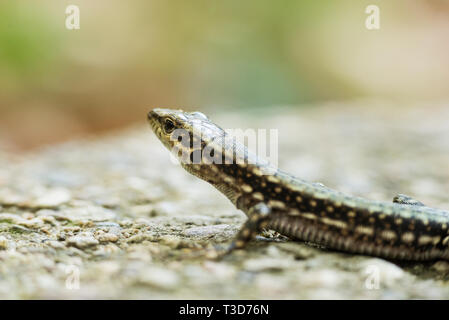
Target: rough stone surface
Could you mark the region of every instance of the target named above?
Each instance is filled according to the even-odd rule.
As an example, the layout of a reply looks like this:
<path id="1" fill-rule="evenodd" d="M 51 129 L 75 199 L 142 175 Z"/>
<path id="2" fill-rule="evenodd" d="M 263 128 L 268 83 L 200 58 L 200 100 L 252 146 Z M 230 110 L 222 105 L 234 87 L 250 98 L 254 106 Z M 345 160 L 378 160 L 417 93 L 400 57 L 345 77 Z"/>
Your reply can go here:
<path id="1" fill-rule="evenodd" d="M 425 263 L 397 262 L 371 257 L 341 253 L 309 244 L 291 241 L 272 232 L 266 232 L 245 250 L 238 250 L 220 262 L 209 259 L 213 246 L 225 245 L 234 236 L 245 217 L 214 189 L 170 162 L 168 153 L 147 127 L 137 127 L 93 140 L 81 140 L 50 147 L 23 155 L 12 155 L 0 150 L 0 299 L 23 298 L 43 299 L 94 298 L 139 299 L 143 298 L 234 299 L 445 299 L 449 298 L 449 262 L 440 261 Z M 275 108 L 254 118 L 237 110 L 209 116 L 225 128 L 279 128 L 279 167 L 298 176 L 351 194 L 389 201 L 398 193 L 408 194 L 431 206 L 449 209 L 449 169 L 449 109 L 447 105 L 430 105 L 402 108 L 387 104 L 355 103 L 351 105 L 330 104 L 323 106 L 293 110 Z"/>

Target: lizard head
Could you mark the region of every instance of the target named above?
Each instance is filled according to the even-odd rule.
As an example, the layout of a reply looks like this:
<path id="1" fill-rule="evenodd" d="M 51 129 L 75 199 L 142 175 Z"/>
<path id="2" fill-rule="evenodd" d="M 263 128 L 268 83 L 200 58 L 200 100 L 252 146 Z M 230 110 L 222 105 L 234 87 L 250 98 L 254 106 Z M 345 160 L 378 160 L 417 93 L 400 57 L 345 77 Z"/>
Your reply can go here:
<path id="1" fill-rule="evenodd" d="M 249 168 L 249 162 L 257 175 L 263 174 L 258 168 L 264 169 L 267 165 L 261 165 L 257 156 L 247 150 L 244 144 L 236 141 L 234 137 L 208 119 L 205 115 L 199 112 L 186 112 L 178 110 L 156 108 L 148 113 L 148 121 L 154 133 L 163 144 L 188 172 L 212 184 L 234 202 L 239 192 L 235 176 L 243 176 Z"/>
<path id="2" fill-rule="evenodd" d="M 225 131 L 212 122 L 201 112 L 187 112 L 180 110 L 166 109 L 158 108 L 151 110 L 148 114 L 148 121 L 153 131 L 158 138 L 172 153 L 183 165 L 188 164 L 204 164 L 204 159 L 203 155 L 210 149 L 215 149 L 211 152 L 214 156 L 214 151 L 218 151 L 221 155 L 222 147 L 221 143 L 226 135 Z"/>

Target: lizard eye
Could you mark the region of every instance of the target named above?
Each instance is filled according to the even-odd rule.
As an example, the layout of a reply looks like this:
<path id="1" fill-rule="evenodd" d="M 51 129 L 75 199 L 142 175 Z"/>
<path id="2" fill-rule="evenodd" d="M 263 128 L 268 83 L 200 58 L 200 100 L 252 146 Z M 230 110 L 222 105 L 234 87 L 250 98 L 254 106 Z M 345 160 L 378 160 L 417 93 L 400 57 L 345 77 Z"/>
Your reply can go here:
<path id="1" fill-rule="evenodd" d="M 168 119 L 165 119 L 163 128 L 165 133 L 168 134 L 170 134 L 175 128 L 175 126 L 172 120 Z"/>

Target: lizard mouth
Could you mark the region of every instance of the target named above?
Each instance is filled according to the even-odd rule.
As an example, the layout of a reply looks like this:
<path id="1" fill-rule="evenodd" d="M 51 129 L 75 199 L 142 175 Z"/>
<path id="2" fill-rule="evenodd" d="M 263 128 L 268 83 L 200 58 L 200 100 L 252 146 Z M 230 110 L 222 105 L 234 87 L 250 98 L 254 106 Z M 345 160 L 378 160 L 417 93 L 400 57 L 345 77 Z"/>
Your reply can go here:
<path id="1" fill-rule="evenodd" d="M 163 135 L 160 118 L 161 120 L 161 116 L 156 110 L 152 110 L 148 112 L 147 116 L 147 120 L 152 130 L 158 139 L 163 142 L 164 146 L 165 144 L 167 148 L 173 147 L 168 143 L 167 145 L 166 140 L 166 139 Z"/>
<path id="2" fill-rule="evenodd" d="M 158 117 L 157 113 L 152 110 L 147 114 L 147 120 L 149 124 L 153 131 L 155 131 L 157 127 L 158 121 L 157 122 Z"/>

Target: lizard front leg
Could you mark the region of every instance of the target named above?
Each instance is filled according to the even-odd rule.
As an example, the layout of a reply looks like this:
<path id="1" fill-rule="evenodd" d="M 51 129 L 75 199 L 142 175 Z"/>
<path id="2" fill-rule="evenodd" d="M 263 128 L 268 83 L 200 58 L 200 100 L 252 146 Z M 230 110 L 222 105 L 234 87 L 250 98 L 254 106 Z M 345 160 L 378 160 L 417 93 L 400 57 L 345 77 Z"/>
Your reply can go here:
<path id="1" fill-rule="evenodd" d="M 248 210 L 248 218 L 243 225 L 233 240 L 230 245 L 226 250 L 224 254 L 228 254 L 235 249 L 239 249 L 245 247 L 247 243 L 254 239 L 257 234 L 267 227 L 270 213 L 271 213 L 271 209 L 264 203 L 261 202 L 255 205 Z"/>

